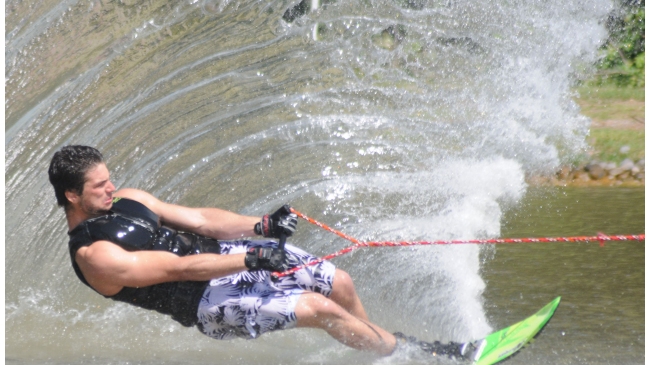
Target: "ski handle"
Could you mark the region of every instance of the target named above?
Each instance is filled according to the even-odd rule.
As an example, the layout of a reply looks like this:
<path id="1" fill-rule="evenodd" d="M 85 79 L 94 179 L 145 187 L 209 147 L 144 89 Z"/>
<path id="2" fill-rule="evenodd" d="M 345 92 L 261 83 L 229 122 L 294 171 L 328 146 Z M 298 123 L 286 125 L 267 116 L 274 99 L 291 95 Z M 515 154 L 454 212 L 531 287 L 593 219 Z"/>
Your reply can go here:
<path id="1" fill-rule="evenodd" d="M 286 233 L 284 232 L 283 231 L 280 235 L 279 239 L 278 248 L 283 251 L 285 249 L 285 245 L 287 237 Z"/>

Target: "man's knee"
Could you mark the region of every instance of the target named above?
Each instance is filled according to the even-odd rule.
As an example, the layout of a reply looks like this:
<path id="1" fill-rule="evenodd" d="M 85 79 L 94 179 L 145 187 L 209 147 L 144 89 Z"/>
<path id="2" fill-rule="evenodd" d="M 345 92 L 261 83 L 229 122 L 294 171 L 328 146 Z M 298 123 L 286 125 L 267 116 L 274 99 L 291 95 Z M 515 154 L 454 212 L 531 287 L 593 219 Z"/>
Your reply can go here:
<path id="1" fill-rule="evenodd" d="M 334 278 L 332 290 L 332 296 L 343 298 L 352 298 L 357 296 L 354 285 L 352 280 L 348 273 L 337 268 Z"/>
<path id="2" fill-rule="evenodd" d="M 300 297 L 296 306 L 295 311 L 298 327 L 321 327 L 325 324 L 329 323 L 338 319 L 342 319 L 347 313 L 346 311 L 333 301 L 318 293 L 303 293 Z"/>

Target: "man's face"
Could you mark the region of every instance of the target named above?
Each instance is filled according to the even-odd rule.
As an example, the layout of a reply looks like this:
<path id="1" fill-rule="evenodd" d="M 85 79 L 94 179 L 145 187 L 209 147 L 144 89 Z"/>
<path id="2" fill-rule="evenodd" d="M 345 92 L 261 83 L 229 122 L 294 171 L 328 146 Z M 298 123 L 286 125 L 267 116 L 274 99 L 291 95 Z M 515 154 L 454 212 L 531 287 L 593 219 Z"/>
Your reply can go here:
<path id="1" fill-rule="evenodd" d="M 91 216 L 95 216 L 103 214 L 112 208 L 112 194 L 115 190 L 115 187 L 110 180 L 110 174 L 105 164 L 101 162 L 86 172 L 86 179 L 82 194 L 78 197 L 81 210 Z"/>

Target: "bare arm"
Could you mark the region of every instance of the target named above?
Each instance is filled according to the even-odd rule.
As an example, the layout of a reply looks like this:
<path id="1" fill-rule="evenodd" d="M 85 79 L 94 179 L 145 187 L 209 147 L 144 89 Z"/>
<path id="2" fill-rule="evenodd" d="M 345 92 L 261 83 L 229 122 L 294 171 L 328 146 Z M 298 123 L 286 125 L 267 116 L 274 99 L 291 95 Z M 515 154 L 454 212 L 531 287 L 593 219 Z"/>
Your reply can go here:
<path id="1" fill-rule="evenodd" d="M 129 252 L 108 241 L 98 241 L 89 246 L 80 248 L 76 254 L 75 259 L 88 283 L 101 294 L 110 296 L 118 293 L 124 287 L 142 287 L 166 282 L 181 281 L 196 281 L 209 280 L 246 270 L 244 259 L 245 254 L 222 255 L 214 254 L 203 254 L 180 257 L 168 252 L 160 251 L 141 251 Z"/>
<path id="2" fill-rule="evenodd" d="M 159 216 L 164 223 L 185 231 L 191 232 L 217 239 L 234 239 L 254 236 L 254 225 L 260 221 L 260 217 L 245 216 L 217 208 L 192 208 L 166 203 L 159 200 L 147 192 L 135 189 L 123 189 L 113 194 L 117 197 L 123 197 L 138 201 L 146 206 Z"/>

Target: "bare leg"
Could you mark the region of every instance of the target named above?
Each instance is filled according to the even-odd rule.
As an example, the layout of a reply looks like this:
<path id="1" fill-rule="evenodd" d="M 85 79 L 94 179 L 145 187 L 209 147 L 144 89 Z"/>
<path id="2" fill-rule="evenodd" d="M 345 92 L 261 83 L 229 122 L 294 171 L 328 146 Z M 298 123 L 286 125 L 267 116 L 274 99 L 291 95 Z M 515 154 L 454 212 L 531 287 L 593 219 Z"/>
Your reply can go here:
<path id="1" fill-rule="evenodd" d="M 333 282 L 332 292 L 329 298 L 342 307 L 354 316 L 362 320 L 368 321 L 368 318 L 360 299 L 357 294 L 353 283 L 348 273 L 340 269 L 336 269 Z"/>
<path id="2" fill-rule="evenodd" d="M 370 351 L 386 356 L 392 353 L 396 344 L 395 336 L 366 320 L 358 318 L 333 301 L 318 293 L 306 292 L 301 295 L 295 309 L 298 327 L 307 327 L 323 329 L 330 335 L 340 342 L 355 349 Z"/>

